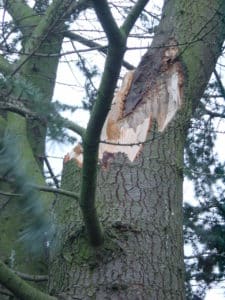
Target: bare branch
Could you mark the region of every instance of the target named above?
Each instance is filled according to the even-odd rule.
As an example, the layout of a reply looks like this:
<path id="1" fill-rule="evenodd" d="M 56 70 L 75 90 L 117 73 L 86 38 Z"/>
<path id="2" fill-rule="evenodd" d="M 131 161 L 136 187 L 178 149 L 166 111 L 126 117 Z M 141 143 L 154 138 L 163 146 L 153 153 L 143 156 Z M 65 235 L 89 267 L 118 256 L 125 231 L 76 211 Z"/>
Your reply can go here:
<path id="1" fill-rule="evenodd" d="M 73 198 L 77 200 L 79 200 L 79 195 L 77 194 L 66 190 L 53 188 L 52 187 L 36 185 L 37 184 L 32 184 L 31 186 L 36 189 L 40 190 L 41 191 L 53 193 L 55 193 L 67 196 L 71 198 Z"/>
<path id="2" fill-rule="evenodd" d="M 136 10 L 132 18 L 130 14 L 126 28 L 120 31 L 105 0 L 100 0 L 98 1 L 93 1 L 95 10 L 109 41 L 109 45 L 104 70 L 101 81 L 97 97 L 83 140 L 83 165 L 82 172 L 81 195 L 80 203 L 87 231 L 90 241 L 93 246 L 100 246 L 103 242 L 103 237 L 95 206 L 96 179 L 98 158 L 99 141 L 102 128 L 112 102 L 114 92 L 121 67 L 125 50 L 127 35 L 137 17 L 140 7 Z"/>
<path id="3" fill-rule="evenodd" d="M 127 37 L 129 34 L 129 33 L 133 27 L 136 21 L 140 15 L 143 10 L 145 6 L 148 2 L 148 0 L 140 0 L 136 2 L 136 3 L 130 12 L 123 24 L 121 28 Z"/>
<path id="4" fill-rule="evenodd" d="M 68 119 L 63 117 L 59 114 L 58 113 L 54 115 L 54 118 L 58 118 L 62 123 L 62 126 L 68 129 L 81 136 L 82 137 L 84 136 L 85 132 L 85 128 L 84 128 L 76 123 L 72 121 L 71 121 Z M 51 122 L 51 119 L 50 120 Z"/>
<path id="5" fill-rule="evenodd" d="M 79 12 L 91 7 L 91 1 L 89 0 L 82 0 L 78 1 L 72 1 L 72 2 L 69 8 L 65 14 L 66 19 L 67 18 L 71 16 L 73 14 L 77 15 Z"/>
<path id="6" fill-rule="evenodd" d="M 0 294 L 10 297 L 13 297 L 13 294 L 11 293 L 6 289 L 1 289 L 0 287 Z M 10 298 L 9 297 L 9 299 L 10 299 Z"/>
<path id="7" fill-rule="evenodd" d="M 108 46 L 103 46 L 91 40 L 87 39 L 82 36 L 79 35 L 75 33 L 69 32 L 71 31 L 66 31 L 64 35 L 64 36 L 69 38 L 74 41 L 78 42 L 86 46 L 94 49 L 105 54 L 107 54 L 107 52 Z M 129 70 L 133 70 L 135 67 L 129 63 L 127 61 L 123 60 L 123 66 Z"/>
<path id="8" fill-rule="evenodd" d="M 215 68 L 214 73 L 214 74 L 218 83 L 220 92 L 221 92 L 223 98 L 225 99 L 225 89 L 218 73 Z"/>
<path id="9" fill-rule="evenodd" d="M 99 48 L 98 50 L 105 54 L 107 53 L 107 50 L 108 46 L 104 46 L 93 41 L 82 36 L 77 34 L 70 31 L 66 31 L 64 34 L 64 37 L 66 37 L 72 40 L 80 43 L 88 47 L 93 48 Z"/>
<path id="10" fill-rule="evenodd" d="M 225 116 L 225 113 L 224 112 L 222 113 L 210 111 L 209 109 L 204 108 L 204 111 L 212 118 L 223 118 L 224 120 Z"/>
<path id="11" fill-rule="evenodd" d="M 18 114 L 25 117 L 31 117 L 29 118 L 40 119 L 38 120 L 42 119 L 35 113 L 26 108 L 21 102 L 17 101 L 10 101 L 6 98 L 4 102 L 3 102 L 1 98 L 0 105 L 0 109 L 3 110 L 10 111 Z M 1 97 L 2 99 L 2 94 Z"/>
<path id="12" fill-rule="evenodd" d="M 115 21 L 110 10 L 109 5 L 108 7 L 107 1 L 103 0 L 92 0 L 95 11 L 102 26 L 110 43 L 118 46 L 119 47 L 124 46 L 124 38 Z"/>
<path id="13" fill-rule="evenodd" d="M 55 175 L 54 174 L 54 173 L 47 157 L 45 155 L 44 160 L 44 161 L 47 167 L 53 181 L 54 181 L 56 188 L 59 188 L 59 182 Z"/>
<path id="14" fill-rule="evenodd" d="M 44 186 L 35 184 L 28 184 L 28 186 L 29 186 L 40 191 L 52 193 L 55 193 L 67 196 L 71 198 L 73 198 L 77 200 L 79 199 L 79 195 L 77 194 L 66 190 L 53 188 L 48 186 Z M 4 181 L 5 182 L 9 182 L 11 184 L 15 183 L 14 182 L 14 180 L 6 178 L 2 176 L 0 176 L 0 180 Z M 5 192 L 1 191 L 0 195 L 1 194 L 9 196 L 21 196 L 21 194 L 12 194 Z"/>
<path id="15" fill-rule="evenodd" d="M 82 173 L 81 192 L 80 203 L 87 232 L 90 242 L 94 246 L 100 246 L 103 242 L 103 236 L 96 210 L 95 203 L 96 182 L 98 158 L 99 142 L 101 131 L 107 115 L 110 108 L 121 67 L 125 50 L 126 43 L 126 39 L 120 31 L 117 26 L 110 11 L 106 1 L 102 0 L 97 1 L 93 1 L 96 12 L 109 40 L 109 45 L 106 60 L 102 77 L 100 84 L 96 101 L 92 111 L 90 119 L 83 140 L 83 164 Z"/>

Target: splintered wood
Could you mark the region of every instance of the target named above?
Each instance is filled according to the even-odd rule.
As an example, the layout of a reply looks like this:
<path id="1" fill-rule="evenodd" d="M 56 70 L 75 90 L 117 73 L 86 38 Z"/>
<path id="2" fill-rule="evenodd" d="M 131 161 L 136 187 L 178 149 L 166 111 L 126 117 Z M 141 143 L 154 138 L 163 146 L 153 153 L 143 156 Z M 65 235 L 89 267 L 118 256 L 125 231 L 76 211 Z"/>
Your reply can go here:
<path id="1" fill-rule="evenodd" d="M 99 160 L 103 168 L 107 168 L 108 163 L 114 158 L 114 154 L 120 152 L 126 154 L 130 161 L 134 161 L 140 152 L 151 128 L 153 120 L 157 121 L 159 131 L 163 132 L 181 107 L 182 103 L 183 85 L 183 74 L 180 62 L 176 59 L 178 52 L 178 48 L 176 45 L 176 41 L 172 39 L 167 47 L 159 52 L 158 56 L 159 60 L 153 70 L 147 71 L 146 78 L 141 69 L 146 70 L 146 61 L 149 56 L 151 60 L 154 55 L 145 55 L 137 70 L 129 72 L 125 75 L 121 88 L 117 92 L 112 102 L 111 109 L 108 115 L 102 130 L 100 140 L 102 141 L 99 146 Z M 81 146 L 77 146 L 67 157 L 67 159 L 75 158 L 79 166 L 82 166 L 82 151 Z M 144 87 L 139 88 L 138 84 L 142 84 L 145 80 Z M 141 76 L 141 82 L 138 81 Z"/>
<path id="2" fill-rule="evenodd" d="M 112 153 L 116 153 L 121 152 L 126 154 L 130 161 L 134 161 L 141 150 L 143 143 L 145 142 L 153 120 L 157 121 L 159 131 L 164 131 L 168 124 L 174 117 L 182 104 L 182 98 L 183 76 L 181 71 L 181 67 L 179 62 L 174 61 L 179 49 L 175 46 L 171 46 L 165 50 L 160 69 L 160 72 L 151 88 L 145 92 L 142 99 L 134 108 L 132 112 L 125 116 L 123 116 L 124 104 L 131 88 L 134 72 L 128 72 L 124 78 L 122 86 L 113 99 L 112 106 L 104 125 L 101 136 L 101 141 L 110 143 L 100 143 L 99 158 L 102 159 L 105 152 Z"/>

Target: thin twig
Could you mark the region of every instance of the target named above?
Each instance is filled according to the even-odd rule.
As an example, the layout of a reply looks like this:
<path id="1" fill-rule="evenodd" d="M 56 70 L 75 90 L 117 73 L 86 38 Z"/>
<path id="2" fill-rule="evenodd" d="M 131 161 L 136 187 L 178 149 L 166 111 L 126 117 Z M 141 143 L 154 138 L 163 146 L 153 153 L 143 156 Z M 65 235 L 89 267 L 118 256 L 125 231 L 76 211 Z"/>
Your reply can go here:
<path id="1" fill-rule="evenodd" d="M 31 281 L 38 282 L 48 281 L 48 279 L 49 279 L 47 275 L 32 275 L 24 273 L 18 271 L 12 270 L 13 272 L 21 278 L 27 281 Z"/>
<path id="2" fill-rule="evenodd" d="M 46 192 L 55 193 L 67 196 L 71 198 L 73 198 L 77 200 L 79 199 L 79 195 L 73 192 L 68 191 L 63 189 L 58 189 L 46 186 L 43 186 L 35 184 L 27 184 L 30 186 L 34 188 L 35 189 Z M 7 178 L 2 176 L 0 176 L 0 180 L 5 181 L 3 182 L 8 182 L 12 184 L 14 183 L 14 180 L 12 179 Z M 22 196 L 19 194 L 14 194 L 17 196 Z M 4 193 L 6 192 L 1 192 Z"/>
<path id="3" fill-rule="evenodd" d="M 53 179 L 53 180 L 55 184 L 56 188 L 59 188 L 59 182 L 55 175 L 54 174 L 54 173 L 49 162 L 47 157 L 45 155 L 44 157 L 44 161 L 47 167 L 52 179 Z"/>

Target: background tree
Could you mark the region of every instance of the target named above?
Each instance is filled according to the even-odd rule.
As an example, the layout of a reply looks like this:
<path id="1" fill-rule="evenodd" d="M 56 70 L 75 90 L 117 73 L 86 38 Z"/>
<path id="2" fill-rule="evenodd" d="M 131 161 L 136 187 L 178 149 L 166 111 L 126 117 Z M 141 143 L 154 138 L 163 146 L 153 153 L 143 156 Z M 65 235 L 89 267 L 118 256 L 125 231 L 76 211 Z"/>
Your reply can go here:
<path id="1" fill-rule="evenodd" d="M 53 299 L 58 296 L 64 299 L 106 299 L 184 299 L 182 192 L 183 173 L 195 181 L 195 191 L 201 203 L 200 207 L 185 206 L 185 241 L 191 241 L 195 251 L 193 257 L 186 257 L 189 262 L 187 269 L 188 276 L 187 295 L 191 299 L 190 284 L 193 278 L 200 283 L 196 293 L 203 297 L 206 285 L 223 278 L 223 223 L 224 217 L 222 184 L 224 177 L 223 165 L 217 161 L 211 150 L 215 140 L 212 134 L 215 124 L 212 119 L 224 117 L 223 107 L 224 89 L 215 67 L 217 59 L 223 50 L 222 45 L 224 38 L 224 2 L 217 0 L 209 2 L 165 1 L 161 18 L 145 7 L 148 1 L 110 2 L 102 1 L 13 1 L 9 0 L 2 3 L 2 33 L 0 62 L 1 80 L 1 223 L 2 233 L 0 238 L 1 252 L 0 281 L 7 289 L 1 290 L 6 298 L 11 297 L 11 292 L 21 299 Z M 77 67 L 84 73 L 86 97 L 83 101 L 84 108 L 93 109 L 86 129 L 61 116 L 60 110 L 77 110 L 77 104 L 65 105 L 52 101 L 59 59 L 66 56 L 61 45 L 69 39 L 72 45 L 72 53 L 77 56 Z M 79 145 L 65 158 L 61 186 L 53 176 L 55 187 L 45 183 L 43 166 L 44 162 L 52 177 L 52 171 L 45 153 L 46 135 L 59 141 L 71 137 L 66 128 L 82 137 L 82 149 Z M 125 72 L 120 67 L 133 70 L 132 64 L 126 60 L 127 40 L 150 37 L 154 33 L 153 42 L 136 69 L 128 74 L 109 111 L 119 76 Z M 84 54 L 91 50 L 106 55 L 104 70 L 98 69 Z M 26 284 L 15 275 L 15 271 L 26 280 L 45 281 L 48 272 L 48 287 L 38 286 L 53 296 L 49 296 Z M 92 30 L 101 34 L 99 40 L 82 25 L 84 21 L 92 20 Z M 210 86 L 200 102 L 213 70 L 215 75 L 215 84 Z M 183 165 L 184 145 L 185 149 L 185 169 Z M 96 88 L 96 76 L 101 81 Z"/>

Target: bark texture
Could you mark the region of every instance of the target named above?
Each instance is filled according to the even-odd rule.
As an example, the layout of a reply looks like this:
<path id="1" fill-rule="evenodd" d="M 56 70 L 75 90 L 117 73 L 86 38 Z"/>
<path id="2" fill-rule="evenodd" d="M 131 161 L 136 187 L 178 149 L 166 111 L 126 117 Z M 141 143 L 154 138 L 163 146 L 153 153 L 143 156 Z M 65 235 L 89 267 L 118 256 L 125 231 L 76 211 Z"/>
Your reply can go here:
<path id="1" fill-rule="evenodd" d="M 150 136 L 151 143 L 147 143 L 142 153 L 134 163 L 130 163 L 123 154 L 117 154 L 107 170 L 101 170 L 98 179 L 98 189 L 97 196 L 98 210 L 105 232 L 105 245 L 98 249 L 91 249 L 85 237 L 85 232 L 80 220 L 79 207 L 72 209 L 74 205 L 70 204 L 69 212 L 61 209 L 61 221 L 74 218 L 75 212 L 75 221 L 69 225 L 62 224 L 59 243 L 63 247 L 54 258 L 51 271 L 54 278 L 50 289 L 54 293 L 58 293 L 68 299 L 183 299 L 183 266 L 182 215 L 182 156 L 183 138 L 184 134 L 182 129 L 178 130 L 173 128 L 164 135 L 155 133 Z M 75 162 L 71 160 L 65 167 L 68 171 L 67 180 L 73 180 L 69 170 L 74 169 Z M 65 206 L 62 202 L 58 206 Z"/>
<path id="2" fill-rule="evenodd" d="M 157 85 L 159 79 L 163 73 L 163 52 L 172 40 L 179 49 L 178 54 L 167 63 L 172 65 L 178 61 L 181 65 L 184 80 L 183 103 L 181 110 L 160 134 L 158 130 L 158 123 L 154 121 L 146 142 L 136 159 L 132 162 L 122 153 L 118 149 L 105 165 L 99 165 L 97 195 L 97 211 L 104 229 L 105 241 L 103 246 L 99 248 L 91 248 L 87 241 L 78 202 L 64 197 L 55 203 L 55 221 L 58 225 L 57 236 L 52 247 L 50 277 L 50 292 L 66 299 L 184 299 L 184 284 L 182 218 L 183 147 L 187 128 L 192 112 L 205 88 L 215 65 L 224 37 L 224 17 L 225 5 L 224 1 L 191 1 L 176 1 L 166 0 L 161 22 L 151 47 L 144 56 L 134 74 L 134 78 L 129 92 L 125 100 L 124 111 L 124 118 L 135 111 L 140 106 L 145 94 Z M 80 186 L 80 168 L 75 160 L 71 160 L 64 165 L 63 186 L 77 192 Z M 164 98 L 159 98 L 159 105 L 163 105 Z"/>

